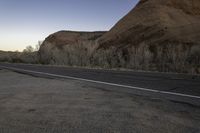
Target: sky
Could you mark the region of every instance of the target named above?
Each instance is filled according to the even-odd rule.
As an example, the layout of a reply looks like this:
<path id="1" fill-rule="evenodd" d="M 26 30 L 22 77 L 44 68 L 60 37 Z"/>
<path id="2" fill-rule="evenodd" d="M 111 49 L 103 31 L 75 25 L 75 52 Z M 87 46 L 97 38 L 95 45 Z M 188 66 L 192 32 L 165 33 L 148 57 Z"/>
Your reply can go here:
<path id="1" fill-rule="evenodd" d="M 34 46 L 38 44 L 38 41 L 42 41 L 49 35 L 53 33 L 61 30 L 84 31 L 103 31 L 108 30 L 111 28 L 137 4 L 138 0 L 0 0 L 0 50 L 9 51 L 22 51 L 26 46 L 30 45 Z"/>

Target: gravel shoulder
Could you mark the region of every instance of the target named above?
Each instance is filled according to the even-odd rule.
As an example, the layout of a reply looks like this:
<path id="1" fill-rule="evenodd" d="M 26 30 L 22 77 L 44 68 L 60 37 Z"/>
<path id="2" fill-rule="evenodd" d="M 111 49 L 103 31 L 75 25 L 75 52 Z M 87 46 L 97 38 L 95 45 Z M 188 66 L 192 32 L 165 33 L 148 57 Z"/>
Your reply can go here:
<path id="1" fill-rule="evenodd" d="M 105 86 L 96 86 L 93 84 L 74 80 L 58 79 L 51 79 L 35 77 L 29 75 L 25 75 L 5 70 L 0 70 L 0 132 L 3 133 L 173 133 L 200 133 L 200 107 L 197 107 L 185 104 L 178 103 L 163 99 L 155 99 L 147 97 L 116 92 L 107 90 Z"/>

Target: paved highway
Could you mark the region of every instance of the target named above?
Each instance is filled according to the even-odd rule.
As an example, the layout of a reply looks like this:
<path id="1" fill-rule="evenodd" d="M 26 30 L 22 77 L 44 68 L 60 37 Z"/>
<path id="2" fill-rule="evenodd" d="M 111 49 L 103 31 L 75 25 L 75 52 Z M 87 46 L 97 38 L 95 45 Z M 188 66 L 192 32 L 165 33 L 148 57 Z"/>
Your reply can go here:
<path id="1" fill-rule="evenodd" d="M 190 98 L 196 101 L 200 100 L 200 76 L 181 74 L 171 74 L 151 72 L 142 72 L 126 71 L 104 70 L 89 69 L 64 67 L 39 65 L 16 64 L 4 63 L 0 63 L 0 68 L 3 69 L 8 69 L 20 72 L 32 74 L 36 74 L 40 76 L 51 76 L 61 78 L 69 78 L 77 80 L 81 80 L 94 83 L 107 85 L 119 87 L 128 88 L 134 90 L 138 90 L 144 92 L 158 93 L 175 96 L 186 98 Z"/>

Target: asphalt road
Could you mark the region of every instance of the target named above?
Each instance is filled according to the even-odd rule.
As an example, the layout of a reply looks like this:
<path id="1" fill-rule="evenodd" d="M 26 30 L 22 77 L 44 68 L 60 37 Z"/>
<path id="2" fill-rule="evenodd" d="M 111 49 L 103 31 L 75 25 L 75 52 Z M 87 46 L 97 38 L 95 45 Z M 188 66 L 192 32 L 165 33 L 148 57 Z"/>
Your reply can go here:
<path id="1" fill-rule="evenodd" d="M 168 99 L 155 99 L 155 97 L 150 97 L 138 95 L 130 95 L 130 93 L 121 93 L 122 90 L 126 90 L 126 88 L 88 82 L 84 82 L 79 80 L 52 78 L 47 78 L 35 77 L 31 75 L 17 73 L 9 70 L 0 69 L 0 133 L 200 133 L 200 107 L 189 104 L 175 102 Z M 117 89 L 121 90 L 120 92 L 116 92 Z"/>
<path id="2" fill-rule="evenodd" d="M 16 71 L 20 71 L 19 69 L 20 69 L 39 72 L 59 75 L 63 76 L 67 76 L 95 81 L 100 81 L 99 85 L 102 82 L 109 83 L 113 84 L 122 85 L 123 88 L 126 88 L 126 86 L 131 86 L 134 91 L 134 87 L 142 88 L 145 93 L 146 89 L 160 91 L 167 95 L 171 95 L 171 93 L 180 94 L 186 95 L 186 99 L 187 98 L 191 98 L 196 101 L 200 99 L 200 77 L 196 75 L 176 74 L 149 72 L 142 72 L 126 71 L 122 71 L 93 69 L 73 68 L 65 67 L 36 65 L 18 64 L 0 63 L 0 68 L 17 69 L 19 70 Z M 38 74 L 41 76 L 44 74 Z M 187 97 L 188 94 L 189 97 Z"/>

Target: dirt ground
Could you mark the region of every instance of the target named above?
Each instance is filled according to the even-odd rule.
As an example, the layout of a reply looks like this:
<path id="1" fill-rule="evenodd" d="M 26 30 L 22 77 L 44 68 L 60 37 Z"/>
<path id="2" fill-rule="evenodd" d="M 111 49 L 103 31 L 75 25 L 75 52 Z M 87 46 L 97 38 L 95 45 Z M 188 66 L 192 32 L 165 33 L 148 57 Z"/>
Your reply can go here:
<path id="1" fill-rule="evenodd" d="M 200 133 L 200 107 L 197 107 L 185 104 L 177 103 L 167 100 L 127 94 L 107 90 L 105 86 L 100 87 L 93 84 L 79 81 L 62 79 L 51 79 L 35 77 L 27 75 L 20 74 L 5 70 L 0 70 L 0 133 Z"/>

